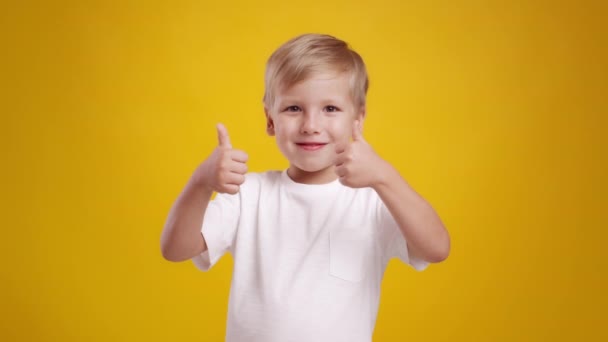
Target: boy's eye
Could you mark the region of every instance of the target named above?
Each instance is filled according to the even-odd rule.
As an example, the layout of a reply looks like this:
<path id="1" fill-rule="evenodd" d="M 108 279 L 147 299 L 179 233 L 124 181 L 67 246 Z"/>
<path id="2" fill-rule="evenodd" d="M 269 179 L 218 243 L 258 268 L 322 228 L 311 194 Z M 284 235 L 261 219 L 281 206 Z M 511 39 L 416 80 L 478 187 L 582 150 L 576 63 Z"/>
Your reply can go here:
<path id="1" fill-rule="evenodd" d="M 331 105 L 327 106 L 325 108 L 327 112 L 335 112 L 340 110 L 336 107 Z"/>
<path id="2" fill-rule="evenodd" d="M 284 110 L 290 112 L 295 112 L 300 111 L 300 107 L 293 105 L 295 106 L 289 106 Z"/>

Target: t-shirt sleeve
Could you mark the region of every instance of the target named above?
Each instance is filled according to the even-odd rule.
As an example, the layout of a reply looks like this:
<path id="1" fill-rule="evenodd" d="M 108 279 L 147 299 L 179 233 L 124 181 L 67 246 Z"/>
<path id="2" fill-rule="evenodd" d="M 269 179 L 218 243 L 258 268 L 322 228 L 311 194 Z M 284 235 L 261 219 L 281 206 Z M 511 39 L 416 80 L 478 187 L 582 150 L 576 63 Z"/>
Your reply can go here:
<path id="1" fill-rule="evenodd" d="M 238 225 L 240 213 L 240 198 L 239 194 L 234 195 L 224 194 L 217 194 L 214 200 L 210 201 L 205 212 L 201 232 L 205 240 L 207 246 L 207 250 L 199 255 L 195 256 L 192 260 L 198 269 L 203 271 L 207 271 L 228 251 L 232 250 Z"/>
<path id="2" fill-rule="evenodd" d="M 411 266 L 418 271 L 422 271 L 428 267 L 429 263 L 427 261 L 417 258 L 409 253 L 406 240 L 393 217 L 388 209 L 380 199 L 378 199 L 378 214 L 380 229 L 380 237 L 383 248 L 385 262 L 388 262 L 391 258 L 396 257 L 405 263 Z"/>

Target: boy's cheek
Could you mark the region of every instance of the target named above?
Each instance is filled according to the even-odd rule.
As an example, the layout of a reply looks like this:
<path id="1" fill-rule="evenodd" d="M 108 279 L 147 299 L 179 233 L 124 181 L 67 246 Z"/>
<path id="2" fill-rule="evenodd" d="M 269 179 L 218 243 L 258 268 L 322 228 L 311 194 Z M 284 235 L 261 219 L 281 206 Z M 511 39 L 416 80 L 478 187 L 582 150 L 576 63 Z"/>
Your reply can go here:
<path id="1" fill-rule="evenodd" d="M 351 121 L 343 120 L 334 120 L 336 121 L 332 121 L 330 125 L 328 125 L 329 131 L 333 132 L 334 138 L 335 139 L 342 139 L 347 140 L 350 136 L 352 127 L 352 123 Z"/>

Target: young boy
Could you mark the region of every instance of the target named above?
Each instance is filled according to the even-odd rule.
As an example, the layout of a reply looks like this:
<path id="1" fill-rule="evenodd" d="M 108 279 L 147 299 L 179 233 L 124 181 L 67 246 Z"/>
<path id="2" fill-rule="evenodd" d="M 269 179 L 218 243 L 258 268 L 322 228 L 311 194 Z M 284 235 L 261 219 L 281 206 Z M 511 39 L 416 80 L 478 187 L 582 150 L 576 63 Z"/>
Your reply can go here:
<path id="1" fill-rule="evenodd" d="M 371 341 L 378 308 L 381 282 L 387 262 L 394 256 L 421 271 L 430 263 L 443 261 L 449 254 L 450 238 L 439 217 L 428 203 L 416 193 L 390 164 L 377 155 L 362 135 L 368 79 L 363 59 L 341 40 L 326 35 L 308 34 L 290 40 L 273 53 L 267 64 L 264 103 L 268 135 L 275 136 L 279 148 L 289 162 L 288 170 L 247 174 L 247 153 L 232 148 L 227 131 L 220 123 L 217 127 L 219 146 L 196 170 L 171 210 L 161 238 L 162 256 L 171 261 L 193 260 L 197 267 L 206 272 L 227 251 L 233 255 L 234 265 L 227 322 L 226 341 Z M 213 192 L 219 194 L 210 202 Z"/>

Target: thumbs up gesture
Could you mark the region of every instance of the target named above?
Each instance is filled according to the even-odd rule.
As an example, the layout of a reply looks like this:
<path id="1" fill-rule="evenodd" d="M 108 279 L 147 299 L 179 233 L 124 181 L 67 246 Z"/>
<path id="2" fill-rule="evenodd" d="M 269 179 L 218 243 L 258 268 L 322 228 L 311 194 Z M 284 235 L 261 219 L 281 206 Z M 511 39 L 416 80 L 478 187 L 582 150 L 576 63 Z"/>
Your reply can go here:
<path id="1" fill-rule="evenodd" d="M 220 193 L 224 193 L 235 194 L 239 192 L 240 185 L 244 183 L 247 170 L 246 162 L 248 158 L 247 154 L 243 151 L 233 149 L 226 129 L 221 123 L 217 125 L 218 145 L 213 152 L 199 167 L 195 172 L 195 177 L 200 185 L 208 189 Z"/>
<path id="2" fill-rule="evenodd" d="M 352 142 L 347 144 L 337 145 L 336 150 L 335 171 L 343 185 L 354 188 L 372 187 L 380 181 L 387 162 L 382 159 L 364 139 L 362 133 L 362 129 L 358 120 L 353 123 Z"/>

